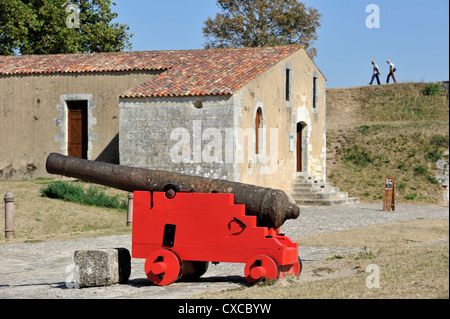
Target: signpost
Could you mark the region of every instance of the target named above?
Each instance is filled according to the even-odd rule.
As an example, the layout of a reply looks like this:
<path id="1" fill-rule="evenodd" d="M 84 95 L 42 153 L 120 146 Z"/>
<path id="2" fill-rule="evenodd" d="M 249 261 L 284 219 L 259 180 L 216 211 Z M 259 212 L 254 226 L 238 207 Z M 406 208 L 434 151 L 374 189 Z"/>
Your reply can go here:
<path id="1" fill-rule="evenodd" d="M 395 211 L 395 189 L 394 178 L 390 176 L 388 176 L 387 178 L 386 176 L 385 191 L 384 196 L 383 211 Z"/>

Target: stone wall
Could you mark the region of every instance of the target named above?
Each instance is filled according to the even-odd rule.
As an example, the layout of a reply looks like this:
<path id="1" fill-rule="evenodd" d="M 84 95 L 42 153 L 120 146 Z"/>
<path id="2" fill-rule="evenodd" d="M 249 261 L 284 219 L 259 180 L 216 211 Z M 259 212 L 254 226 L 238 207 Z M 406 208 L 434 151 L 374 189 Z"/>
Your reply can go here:
<path id="1" fill-rule="evenodd" d="M 436 178 L 438 181 L 442 189 L 442 201 L 445 205 L 449 205 L 449 161 L 448 163 L 449 157 L 449 152 L 447 151 L 444 155 L 443 159 L 439 160 L 436 164 L 438 168 L 437 175 L 436 173 Z"/>
<path id="2" fill-rule="evenodd" d="M 304 51 L 299 51 L 271 68 L 262 75 L 249 83 L 234 96 L 237 101 L 236 105 L 240 105 L 239 111 L 236 115 L 236 124 L 243 129 L 254 128 L 256 110 L 260 107 L 263 111 L 263 126 L 266 130 L 264 138 L 265 144 L 263 151 L 269 158 L 263 158 L 252 163 L 238 163 L 237 171 L 242 182 L 263 186 L 278 188 L 290 193 L 297 174 L 297 124 L 301 123 L 304 127 L 301 144 L 303 149 L 302 155 L 303 173 L 308 174 L 322 180 L 326 180 L 326 80 L 317 67 Z M 286 101 L 285 92 L 286 72 L 289 68 L 291 89 L 289 101 Z M 313 109 L 313 84 L 316 77 L 316 107 Z M 276 140 L 272 141 L 271 129 L 275 129 L 278 135 Z M 276 154 L 273 149 L 276 141 Z M 247 146 L 246 152 L 251 151 Z"/>
<path id="3" fill-rule="evenodd" d="M 185 174 L 202 176 L 210 178 L 234 180 L 234 165 L 232 160 L 227 160 L 226 156 L 233 153 L 233 124 L 234 110 L 233 99 L 229 97 L 170 97 L 166 98 L 140 99 L 125 99 L 120 101 L 120 163 L 124 165 L 176 172 Z"/>

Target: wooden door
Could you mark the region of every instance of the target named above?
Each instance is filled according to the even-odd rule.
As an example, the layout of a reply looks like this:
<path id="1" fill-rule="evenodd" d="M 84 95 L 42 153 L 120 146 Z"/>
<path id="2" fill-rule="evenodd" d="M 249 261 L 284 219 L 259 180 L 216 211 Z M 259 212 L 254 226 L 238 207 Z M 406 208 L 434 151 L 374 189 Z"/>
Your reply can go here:
<path id="1" fill-rule="evenodd" d="M 262 112 L 261 108 L 258 108 L 256 115 L 255 122 L 255 144 L 256 142 L 255 148 L 255 152 L 256 154 L 260 154 L 260 138 L 259 133 L 260 135 L 260 130 L 262 122 L 261 116 L 262 118 Z"/>
<path id="2" fill-rule="evenodd" d="M 87 118 L 88 120 L 87 111 L 87 101 L 67 101 L 68 111 L 68 155 L 74 157 L 85 159 L 87 159 L 88 147 L 88 127 Z"/>
<path id="3" fill-rule="evenodd" d="M 304 126 L 300 123 L 298 123 L 297 126 L 297 172 L 302 172 L 303 170 L 302 162 L 303 160 L 302 156 L 303 152 L 303 132 Z"/>

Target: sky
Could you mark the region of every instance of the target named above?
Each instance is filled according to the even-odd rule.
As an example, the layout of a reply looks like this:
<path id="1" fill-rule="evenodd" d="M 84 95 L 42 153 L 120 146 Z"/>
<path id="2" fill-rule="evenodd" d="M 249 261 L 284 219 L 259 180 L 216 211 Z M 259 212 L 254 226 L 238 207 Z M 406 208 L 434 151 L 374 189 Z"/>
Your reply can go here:
<path id="1" fill-rule="evenodd" d="M 327 79 L 328 88 L 368 85 L 372 75 L 372 60 L 376 61 L 381 71 L 381 82 L 385 83 L 388 72 L 387 59 L 391 60 L 397 68 L 396 78 L 400 82 L 432 82 L 449 80 L 449 0 L 303 0 L 306 6 L 315 8 L 323 15 L 315 46 L 318 52 L 315 62 Z M 118 13 L 118 22 L 126 24 L 130 27 L 130 33 L 134 34 L 131 40 L 134 51 L 149 50 L 203 49 L 205 40 L 202 31 L 204 24 L 208 17 L 214 17 L 220 11 L 215 0 L 113 0 L 116 4 L 112 10 Z M 376 5 L 378 11 L 368 10 L 368 5 Z M 379 20 L 372 19 L 378 13 Z"/>

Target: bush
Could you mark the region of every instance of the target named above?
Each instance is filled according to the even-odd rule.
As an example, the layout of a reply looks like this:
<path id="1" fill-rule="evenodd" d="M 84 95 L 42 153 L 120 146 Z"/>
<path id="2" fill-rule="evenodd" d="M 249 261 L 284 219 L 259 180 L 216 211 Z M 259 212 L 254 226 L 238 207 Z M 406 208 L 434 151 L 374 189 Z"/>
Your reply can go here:
<path id="1" fill-rule="evenodd" d="M 67 201 L 77 202 L 81 201 L 84 194 L 83 188 L 79 185 L 75 185 L 64 182 L 56 181 L 58 182 L 53 182 L 43 189 L 41 189 L 41 196 L 53 199 L 59 199 Z"/>
<path id="2" fill-rule="evenodd" d="M 77 185 L 66 182 L 57 181 L 50 184 L 45 188 L 41 190 L 41 196 L 49 198 L 62 200 L 86 205 L 110 208 L 123 209 L 127 209 L 127 202 L 120 199 L 118 195 L 112 196 L 107 195 L 102 191 L 100 187 L 93 186 L 89 186 L 86 191 L 85 191 L 81 185 Z"/>
<path id="3" fill-rule="evenodd" d="M 426 175 L 428 172 L 427 168 L 425 166 L 421 165 L 418 166 L 414 168 L 414 172 L 418 175 Z"/>
<path id="4" fill-rule="evenodd" d="M 447 148 L 449 147 L 449 138 L 448 136 L 438 135 L 433 135 L 430 139 L 430 144 L 436 147 Z"/>
<path id="5" fill-rule="evenodd" d="M 358 131 L 363 134 L 367 134 L 370 128 L 369 126 L 365 125 L 364 125 L 360 127 Z"/>
<path id="6" fill-rule="evenodd" d="M 425 156 L 425 158 L 429 160 L 433 163 L 435 163 L 441 159 L 441 153 L 438 148 L 436 148 L 428 152 Z"/>
<path id="7" fill-rule="evenodd" d="M 429 175 L 428 174 L 427 179 L 431 184 L 435 184 L 438 185 L 439 183 L 437 179 L 434 177 Z"/>
<path id="8" fill-rule="evenodd" d="M 413 193 L 413 194 L 406 195 L 405 198 L 408 200 L 415 200 L 417 197 L 418 196 L 417 193 Z"/>
<path id="9" fill-rule="evenodd" d="M 432 96 L 439 95 L 440 91 L 441 91 L 440 86 L 438 83 L 430 83 L 426 85 L 423 91 L 423 94 L 427 96 Z"/>
<path id="10" fill-rule="evenodd" d="M 355 145 L 350 148 L 344 150 L 345 154 L 343 158 L 347 161 L 353 162 L 356 166 L 366 167 L 368 164 L 373 162 L 373 158 L 371 152 L 368 150 L 361 147 L 361 148 L 357 145 Z"/>

